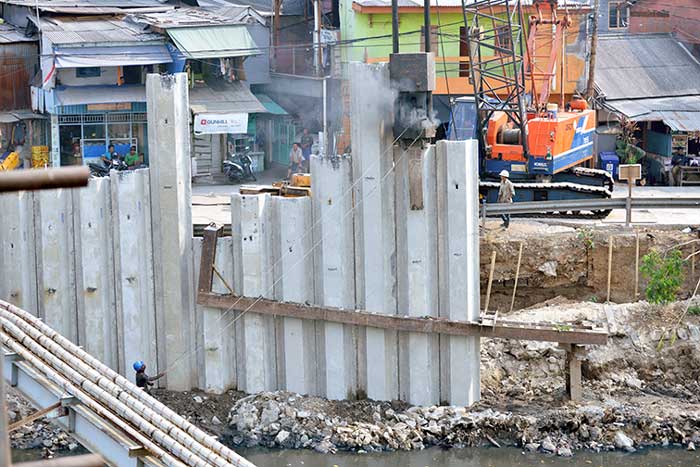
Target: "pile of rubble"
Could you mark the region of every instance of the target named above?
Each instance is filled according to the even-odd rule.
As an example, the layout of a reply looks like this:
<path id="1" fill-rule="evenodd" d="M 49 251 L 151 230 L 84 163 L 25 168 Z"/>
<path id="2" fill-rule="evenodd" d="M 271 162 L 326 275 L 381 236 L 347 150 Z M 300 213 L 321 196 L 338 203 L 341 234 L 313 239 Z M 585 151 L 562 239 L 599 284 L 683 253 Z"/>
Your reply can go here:
<path id="1" fill-rule="evenodd" d="M 11 447 L 15 449 L 42 449 L 44 457 L 51 457 L 56 451 L 74 451 L 82 448 L 75 440 L 48 419 L 41 419 L 33 423 L 22 425 L 10 433 Z M 9 390 L 6 399 L 8 422 L 12 424 L 23 419 L 35 411 L 33 407 L 14 391 Z"/>
<path id="2" fill-rule="evenodd" d="M 323 453 L 345 450 L 364 452 L 423 449 L 428 446 L 459 447 L 487 444 L 499 445 L 517 445 L 529 451 L 539 451 L 567 456 L 580 449 L 633 451 L 639 447 L 676 445 L 684 445 L 692 449 L 700 440 L 700 415 L 677 410 L 662 417 L 640 414 L 638 408 L 611 400 L 604 405 L 569 406 L 559 409 L 541 409 L 530 414 L 497 411 L 492 409 L 466 409 L 462 407 L 413 407 L 395 412 L 389 404 L 373 403 L 372 422 L 362 421 L 308 409 L 329 403 L 316 398 L 281 392 L 246 397 L 233 407 L 229 419 L 234 445 L 242 447 L 295 448 L 310 448 Z"/>
<path id="3" fill-rule="evenodd" d="M 244 397 L 235 403 L 228 416 L 230 438 L 236 447 L 311 448 L 321 452 L 340 450 L 370 451 L 423 449 L 428 446 L 454 447 L 503 444 L 566 456 L 579 449 L 602 450 L 620 449 L 630 451 L 640 447 L 676 444 L 693 449 L 700 440 L 700 389 L 700 319 L 691 315 L 678 329 L 676 341 L 659 350 L 659 341 L 685 304 L 681 303 L 663 309 L 643 302 L 624 305 L 571 302 L 561 299 L 508 316 L 513 319 L 607 325 L 612 333 L 609 345 L 587 348 L 583 369 L 585 401 L 580 405 L 565 402 L 564 353 L 556 344 L 483 339 L 482 345 L 482 401 L 474 407 L 409 407 L 399 402 L 387 403 L 368 401 L 340 402 L 282 392 L 266 393 Z"/>

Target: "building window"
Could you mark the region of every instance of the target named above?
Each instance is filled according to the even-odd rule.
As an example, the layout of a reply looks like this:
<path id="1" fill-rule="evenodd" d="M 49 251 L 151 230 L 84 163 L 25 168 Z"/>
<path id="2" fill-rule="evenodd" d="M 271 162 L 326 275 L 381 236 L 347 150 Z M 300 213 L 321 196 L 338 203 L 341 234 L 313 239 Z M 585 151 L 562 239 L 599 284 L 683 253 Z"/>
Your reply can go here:
<path id="1" fill-rule="evenodd" d="M 613 29 L 628 28 L 629 8 L 626 2 L 611 2 L 609 5 L 609 28 Z"/>
<path id="2" fill-rule="evenodd" d="M 84 68 L 76 68 L 76 78 L 82 78 L 101 77 L 101 67 L 88 67 Z"/>
<path id="3" fill-rule="evenodd" d="M 512 47 L 512 35 L 509 27 L 504 25 L 505 26 L 498 26 L 495 31 L 495 43 L 496 47 L 503 50 L 498 50 L 498 53 L 505 54 L 510 54 Z"/>

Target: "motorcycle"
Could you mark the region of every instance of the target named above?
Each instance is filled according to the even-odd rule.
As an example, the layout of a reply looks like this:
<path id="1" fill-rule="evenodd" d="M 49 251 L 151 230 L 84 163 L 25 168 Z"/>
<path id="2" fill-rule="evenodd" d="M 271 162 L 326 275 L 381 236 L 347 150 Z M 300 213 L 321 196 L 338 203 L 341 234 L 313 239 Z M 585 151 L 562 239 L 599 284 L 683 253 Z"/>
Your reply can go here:
<path id="1" fill-rule="evenodd" d="M 228 177 L 231 182 L 237 183 L 247 181 L 258 181 L 252 170 L 252 159 L 249 154 L 249 147 L 246 147 L 244 153 L 231 156 L 224 161 L 224 174 Z"/>
<path id="2" fill-rule="evenodd" d="M 110 161 L 105 161 L 101 159 L 95 162 L 88 162 L 87 164 L 90 170 L 91 177 L 104 177 L 109 176 L 110 171 L 113 170 L 121 171 L 128 170 L 128 167 L 126 163 L 120 159 L 114 158 Z"/>

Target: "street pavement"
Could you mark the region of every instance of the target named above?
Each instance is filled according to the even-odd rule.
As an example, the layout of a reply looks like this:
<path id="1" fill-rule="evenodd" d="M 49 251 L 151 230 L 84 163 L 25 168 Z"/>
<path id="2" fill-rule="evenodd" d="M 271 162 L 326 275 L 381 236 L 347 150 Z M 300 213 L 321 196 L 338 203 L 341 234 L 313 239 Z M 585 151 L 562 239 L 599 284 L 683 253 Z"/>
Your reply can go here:
<path id="1" fill-rule="evenodd" d="M 209 185 L 196 184 L 192 186 L 193 224 L 205 225 L 214 222 L 221 224 L 230 224 L 230 195 L 238 190 L 239 184 Z M 687 226 L 700 224 L 700 209 L 673 209 L 634 210 L 632 219 L 634 224 L 647 225 L 651 224 Z M 647 198 L 670 197 L 679 197 L 700 198 L 700 186 L 679 187 L 651 186 L 633 187 L 633 196 Z M 625 223 L 625 210 L 614 210 L 609 216 L 601 220 L 565 220 L 566 224 L 612 225 Z M 264 172 L 259 175 L 257 184 L 267 184 L 284 179 L 286 175 L 286 167 L 279 165 Z M 627 185 L 623 183 L 617 183 L 612 196 L 618 198 L 627 196 Z M 563 223 L 559 220 L 552 220 L 551 223 Z"/>

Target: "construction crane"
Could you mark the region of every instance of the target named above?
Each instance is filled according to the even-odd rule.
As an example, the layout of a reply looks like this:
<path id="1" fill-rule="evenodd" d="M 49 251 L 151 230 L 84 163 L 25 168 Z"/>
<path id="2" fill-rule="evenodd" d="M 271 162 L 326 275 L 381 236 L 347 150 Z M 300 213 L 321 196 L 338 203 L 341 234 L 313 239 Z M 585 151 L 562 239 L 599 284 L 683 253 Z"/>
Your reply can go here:
<path id="1" fill-rule="evenodd" d="M 508 171 L 516 189 L 516 201 L 536 201 L 611 197 L 614 181 L 607 171 L 591 168 L 594 158 L 593 136 L 596 124 L 596 114 L 583 99 L 574 99 L 562 108 L 555 103 L 549 103 L 551 89 L 556 77 L 558 64 L 561 74 L 560 89 L 562 105 L 564 97 L 564 37 L 572 22 L 567 12 L 558 17 L 557 0 L 531 0 L 535 12 L 526 19 L 520 0 L 480 0 L 467 4 L 462 0 L 470 57 L 471 78 L 474 86 L 474 97 L 458 98 L 453 107 L 448 139 L 477 138 L 480 143 L 480 191 L 486 202 L 497 202 L 498 176 L 503 169 Z M 605 217 L 609 211 L 561 212 L 555 214 L 570 217 Z M 527 41 L 523 41 L 525 24 L 528 28 Z"/>

